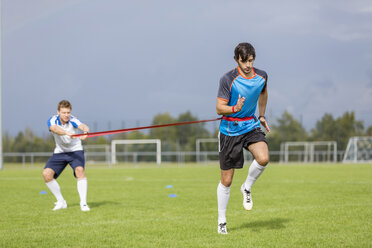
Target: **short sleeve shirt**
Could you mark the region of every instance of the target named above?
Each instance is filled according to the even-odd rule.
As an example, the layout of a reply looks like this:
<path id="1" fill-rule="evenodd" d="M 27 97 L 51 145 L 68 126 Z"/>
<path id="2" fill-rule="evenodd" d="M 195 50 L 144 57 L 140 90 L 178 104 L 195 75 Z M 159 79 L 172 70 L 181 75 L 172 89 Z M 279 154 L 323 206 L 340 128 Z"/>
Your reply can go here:
<path id="1" fill-rule="evenodd" d="M 238 68 L 234 68 L 234 69 L 226 73 L 220 80 L 217 98 L 224 101 L 228 102 L 228 106 L 232 106 L 236 105 L 240 95 L 241 97 L 245 97 L 245 101 L 242 110 L 236 113 L 226 116 L 237 118 L 253 117 L 256 111 L 257 103 L 260 94 L 266 90 L 268 77 L 266 72 L 253 67 L 253 75 L 251 78 L 247 78 L 241 74 Z M 225 120 L 221 120 L 220 128 L 220 132 L 229 136 L 237 136 L 248 132 L 255 128 L 260 126 L 260 122 L 255 118 L 251 119 L 251 120 L 235 122 Z"/>
<path id="2" fill-rule="evenodd" d="M 81 140 L 78 138 L 73 139 L 67 135 L 59 135 L 52 132 L 56 145 L 54 152 L 55 153 L 62 153 L 78 151 L 83 149 Z M 77 129 L 80 124 L 83 124 L 76 117 L 72 116 L 71 116 L 69 121 L 65 124 L 63 126 L 60 120 L 59 115 L 55 115 L 50 118 L 49 118 L 47 122 L 48 128 L 49 130 L 52 125 L 56 125 L 65 130 L 71 133 L 76 134 L 78 129 Z"/>

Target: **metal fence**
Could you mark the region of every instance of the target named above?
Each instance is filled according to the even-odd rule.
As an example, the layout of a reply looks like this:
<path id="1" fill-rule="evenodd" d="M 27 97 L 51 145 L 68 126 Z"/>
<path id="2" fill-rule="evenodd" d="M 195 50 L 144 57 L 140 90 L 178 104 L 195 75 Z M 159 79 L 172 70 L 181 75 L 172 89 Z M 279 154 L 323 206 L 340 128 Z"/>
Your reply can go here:
<path id="1" fill-rule="evenodd" d="M 188 163 L 194 163 L 198 161 L 198 163 L 218 163 L 218 151 L 172 151 L 164 152 L 161 152 L 161 159 L 162 163 L 177 163 L 181 164 Z M 3 157 L 4 163 L 21 163 L 23 167 L 32 167 L 37 163 L 46 163 L 49 158 L 52 154 L 52 152 L 27 152 L 23 153 L 3 153 Z M 157 154 L 156 152 L 116 152 L 116 159 L 117 163 L 132 163 L 135 165 L 138 163 L 155 163 Z M 107 164 L 109 167 L 113 166 L 111 159 L 111 151 L 97 152 L 93 152 L 85 151 L 86 164 Z M 290 162 L 303 163 L 305 154 L 303 151 L 292 151 L 288 153 L 291 158 Z M 270 162 L 280 162 L 284 155 L 283 152 L 277 151 L 270 151 Z M 314 163 L 319 162 L 327 162 L 327 152 L 319 151 L 314 154 Z M 345 151 L 337 151 L 337 161 L 341 162 Z M 253 158 L 250 152 L 245 152 L 244 155 L 247 162 L 251 161 Z"/>

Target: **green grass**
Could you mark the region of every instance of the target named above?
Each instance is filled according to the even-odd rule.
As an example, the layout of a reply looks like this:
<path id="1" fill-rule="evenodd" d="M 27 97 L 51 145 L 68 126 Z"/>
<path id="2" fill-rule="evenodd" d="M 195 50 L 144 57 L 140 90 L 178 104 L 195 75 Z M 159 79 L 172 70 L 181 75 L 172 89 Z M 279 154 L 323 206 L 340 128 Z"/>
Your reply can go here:
<path id="1" fill-rule="evenodd" d="M 242 197 L 239 189 L 247 174 L 247 168 L 236 171 L 230 197 L 227 214 L 229 235 L 217 235 L 217 209 L 216 190 L 219 179 L 219 166 L 215 164 L 206 166 L 187 166 L 168 165 L 160 167 L 139 165 L 135 168 L 128 167 L 112 168 L 88 165 L 87 171 L 88 181 L 88 203 L 91 208 L 91 212 L 80 212 L 79 199 L 71 169 L 67 168 L 58 180 L 68 205 L 68 209 L 52 212 L 54 198 L 45 185 L 41 176 L 42 167 L 23 169 L 8 166 L 0 172 L 0 247 L 249 247 L 372 247 L 372 165 L 319 164 L 315 165 L 287 165 L 271 164 L 253 187 L 254 207 L 252 211 L 244 211 L 242 205 Z M 168 194 L 177 194 L 177 198 L 169 198 Z M 39 191 L 47 191 L 46 196 Z M 165 187 L 173 184 L 173 188 Z"/>

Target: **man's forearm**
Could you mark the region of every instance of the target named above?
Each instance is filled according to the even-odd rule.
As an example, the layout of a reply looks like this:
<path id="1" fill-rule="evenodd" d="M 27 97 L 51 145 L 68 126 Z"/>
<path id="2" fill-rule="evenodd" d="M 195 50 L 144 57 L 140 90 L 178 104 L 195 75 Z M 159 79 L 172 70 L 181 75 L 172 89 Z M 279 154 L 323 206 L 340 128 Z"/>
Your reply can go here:
<path id="1" fill-rule="evenodd" d="M 89 132 L 90 130 L 88 126 L 84 124 L 81 124 L 77 127 L 83 132 Z"/>
<path id="2" fill-rule="evenodd" d="M 50 131 L 59 135 L 69 135 L 69 133 L 63 129 L 57 126 L 54 126 L 54 125 L 50 127 Z"/>
<path id="3" fill-rule="evenodd" d="M 234 113 L 239 112 L 235 110 L 235 105 L 234 108 L 234 112 L 233 110 L 233 106 L 223 105 L 218 105 L 217 108 L 217 114 L 220 115 L 230 115 Z"/>
<path id="4" fill-rule="evenodd" d="M 259 112 L 259 116 L 264 116 L 265 114 L 268 97 L 268 95 L 267 88 L 265 92 L 260 94 L 258 101 Z"/>
<path id="5" fill-rule="evenodd" d="M 229 106 L 227 102 L 219 99 L 217 99 L 217 104 L 216 108 L 218 116 L 219 115 L 230 115 L 237 112 L 241 111 L 242 108 L 244 104 L 245 98 L 246 97 L 241 97 L 239 94 L 239 98 L 236 105 L 233 106 Z"/>

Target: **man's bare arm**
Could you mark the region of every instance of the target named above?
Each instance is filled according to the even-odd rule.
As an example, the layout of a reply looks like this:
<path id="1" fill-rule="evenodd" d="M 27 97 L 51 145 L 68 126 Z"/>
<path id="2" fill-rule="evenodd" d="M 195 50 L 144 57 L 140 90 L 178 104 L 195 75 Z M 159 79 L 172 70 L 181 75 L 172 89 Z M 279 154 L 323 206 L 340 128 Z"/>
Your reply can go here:
<path id="1" fill-rule="evenodd" d="M 236 105 L 234 106 L 228 106 L 228 102 L 221 99 L 217 98 L 217 102 L 216 109 L 218 115 L 228 115 L 241 111 L 242 108 L 244 104 L 245 98 L 246 97 L 241 97 L 239 94 L 239 98 Z"/>

